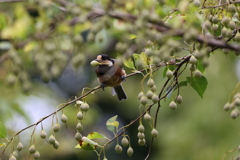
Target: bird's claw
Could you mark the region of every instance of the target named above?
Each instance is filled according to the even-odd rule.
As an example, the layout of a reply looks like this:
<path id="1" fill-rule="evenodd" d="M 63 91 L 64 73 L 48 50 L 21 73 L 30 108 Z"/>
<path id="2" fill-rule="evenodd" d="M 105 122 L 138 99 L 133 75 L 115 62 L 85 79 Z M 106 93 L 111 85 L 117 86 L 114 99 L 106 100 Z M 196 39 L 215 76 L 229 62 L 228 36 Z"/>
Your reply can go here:
<path id="1" fill-rule="evenodd" d="M 106 85 L 105 84 L 101 84 L 101 87 L 104 92 L 104 88 Z"/>
<path id="2" fill-rule="evenodd" d="M 126 80 L 126 76 L 122 75 L 121 78 L 121 80 L 125 82 Z"/>

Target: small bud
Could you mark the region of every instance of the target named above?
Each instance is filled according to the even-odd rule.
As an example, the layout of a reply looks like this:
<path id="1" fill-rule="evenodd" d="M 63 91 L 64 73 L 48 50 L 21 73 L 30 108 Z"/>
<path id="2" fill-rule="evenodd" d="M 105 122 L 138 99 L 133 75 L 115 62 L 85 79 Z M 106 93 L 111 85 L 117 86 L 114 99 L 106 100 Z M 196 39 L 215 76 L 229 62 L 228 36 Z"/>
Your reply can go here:
<path id="1" fill-rule="evenodd" d="M 53 131 L 56 132 L 58 132 L 60 129 L 60 125 L 61 124 L 57 123 L 53 126 Z"/>
<path id="2" fill-rule="evenodd" d="M 147 85 L 150 89 L 151 88 L 156 84 L 154 84 L 154 80 L 151 78 L 150 78 L 147 83 Z"/>
<path id="3" fill-rule="evenodd" d="M 29 149 L 29 153 L 32 154 L 36 152 L 36 150 L 35 145 L 32 145 Z"/>
<path id="4" fill-rule="evenodd" d="M 138 94 L 138 98 L 140 101 L 141 98 L 144 94 L 142 91 Z"/>
<path id="5" fill-rule="evenodd" d="M 139 133 L 140 132 L 144 132 L 145 130 L 145 128 L 141 123 L 138 128 Z"/>
<path id="6" fill-rule="evenodd" d="M 40 133 L 40 137 L 43 139 L 45 139 L 47 136 L 47 134 L 43 129 Z"/>
<path id="7" fill-rule="evenodd" d="M 23 149 L 23 144 L 20 142 L 19 142 L 16 148 L 19 152 L 20 151 Z"/>
<path id="8" fill-rule="evenodd" d="M 61 120 L 63 123 L 67 123 L 68 119 L 66 115 L 64 114 L 62 114 L 61 119 Z"/>
<path id="9" fill-rule="evenodd" d="M 228 101 L 224 106 L 224 110 L 226 111 L 230 110 L 230 103 Z"/>
<path id="10" fill-rule="evenodd" d="M 146 114 L 145 112 L 144 119 L 145 120 L 148 122 L 150 122 L 151 118 L 152 118 L 150 114 L 147 112 Z"/>
<path id="11" fill-rule="evenodd" d="M 179 104 L 181 104 L 183 100 L 182 96 L 180 95 L 178 95 L 176 99 L 176 102 Z"/>
<path id="12" fill-rule="evenodd" d="M 75 135 L 75 139 L 78 141 L 82 140 L 82 136 L 78 131 Z"/>
<path id="13" fill-rule="evenodd" d="M 197 58 L 196 60 L 195 56 L 192 55 L 190 58 L 189 63 L 192 64 L 196 64 L 197 62 Z"/>
<path id="14" fill-rule="evenodd" d="M 82 103 L 80 108 L 82 109 L 80 110 L 87 112 L 89 109 L 89 105 L 86 103 Z"/>
<path id="15" fill-rule="evenodd" d="M 78 120 L 82 120 L 83 118 L 83 114 L 80 110 L 77 114 L 77 118 Z"/>
<path id="16" fill-rule="evenodd" d="M 127 151 L 128 156 L 131 157 L 132 156 L 134 152 L 132 148 L 133 147 L 129 147 Z"/>
<path id="17" fill-rule="evenodd" d="M 147 97 L 146 96 L 142 96 L 140 100 L 140 102 L 142 105 L 146 105 L 147 103 Z"/>
<path id="18" fill-rule="evenodd" d="M 154 85 L 154 86 L 150 88 L 153 93 L 156 92 L 156 88 L 157 90 L 156 85 Z"/>
<path id="19" fill-rule="evenodd" d="M 9 159 L 10 160 L 17 160 L 15 156 L 11 155 Z"/>
<path id="20" fill-rule="evenodd" d="M 154 103 L 158 102 L 159 98 L 158 99 L 158 95 L 154 94 L 153 93 L 152 100 Z"/>
<path id="21" fill-rule="evenodd" d="M 140 139 L 145 139 L 145 134 L 141 132 L 138 132 L 137 136 L 139 140 Z"/>
<path id="22" fill-rule="evenodd" d="M 170 79 L 171 78 L 173 77 L 173 72 L 172 71 L 168 69 L 166 73 L 166 77 Z"/>
<path id="23" fill-rule="evenodd" d="M 233 109 L 230 115 L 233 119 L 236 119 L 239 115 L 239 110 L 238 109 L 234 109 L 234 111 Z"/>
<path id="24" fill-rule="evenodd" d="M 148 90 L 146 94 L 147 98 L 150 99 L 152 98 L 153 94 L 154 93 L 150 90 Z"/>
<path id="25" fill-rule="evenodd" d="M 80 133 L 83 129 L 83 125 L 79 122 L 76 127 L 76 128 Z"/>
<path id="26" fill-rule="evenodd" d="M 158 132 L 154 127 L 151 132 L 152 137 L 157 137 L 158 136 Z"/>
<path id="27" fill-rule="evenodd" d="M 115 151 L 118 153 L 122 153 L 122 147 L 121 146 L 117 144 L 115 147 Z"/>
<path id="28" fill-rule="evenodd" d="M 33 156 L 35 160 L 39 159 L 40 157 L 40 153 L 37 151 L 36 151 Z"/>
<path id="29" fill-rule="evenodd" d="M 59 148 L 59 143 L 60 142 L 56 141 L 55 142 L 53 145 L 54 148 L 57 149 Z"/>
<path id="30" fill-rule="evenodd" d="M 234 104 L 239 107 L 240 105 L 240 98 L 236 98 L 234 101 Z"/>
<path id="31" fill-rule="evenodd" d="M 170 109 L 175 110 L 177 109 L 177 105 L 173 100 L 169 105 Z"/>
<path id="32" fill-rule="evenodd" d="M 140 146 L 144 146 L 146 142 L 146 140 L 144 139 L 140 139 L 139 138 L 138 143 Z"/>
<path id="33" fill-rule="evenodd" d="M 189 71 L 194 71 L 196 68 L 197 67 L 193 64 L 191 64 L 189 68 L 191 70 Z"/>
<path id="34" fill-rule="evenodd" d="M 125 137 L 123 137 L 121 141 L 121 144 L 125 147 L 127 147 L 129 144 L 129 142 L 127 138 Z"/>
<path id="35" fill-rule="evenodd" d="M 54 144 L 56 140 L 54 136 L 52 135 L 50 135 L 48 141 L 50 144 Z"/>
<path id="36" fill-rule="evenodd" d="M 198 70 L 197 69 L 194 73 L 194 77 L 199 78 L 203 77 L 202 76 L 202 73 Z"/>

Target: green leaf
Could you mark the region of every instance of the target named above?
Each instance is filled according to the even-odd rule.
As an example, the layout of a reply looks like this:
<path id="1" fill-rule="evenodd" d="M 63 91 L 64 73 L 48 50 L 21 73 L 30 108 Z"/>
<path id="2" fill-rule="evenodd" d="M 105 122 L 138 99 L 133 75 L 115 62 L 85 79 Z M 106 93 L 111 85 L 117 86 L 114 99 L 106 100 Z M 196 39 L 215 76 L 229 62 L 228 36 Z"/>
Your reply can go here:
<path id="1" fill-rule="evenodd" d="M 112 132 L 115 133 L 116 129 L 117 127 L 118 129 L 119 123 L 120 122 L 116 121 L 117 117 L 117 115 L 107 120 L 106 125 L 107 129 Z"/>
<path id="2" fill-rule="evenodd" d="M 128 60 L 124 60 L 123 62 L 125 66 L 131 69 L 135 69 L 133 61 L 130 59 L 126 59 Z"/>
<path id="3" fill-rule="evenodd" d="M 107 137 L 97 132 L 91 132 L 93 133 L 89 133 L 87 137 L 87 138 L 91 139 L 100 138 L 106 138 L 107 140 Z"/>
<path id="4" fill-rule="evenodd" d="M 188 82 L 186 81 L 180 81 L 182 82 L 178 83 L 178 87 L 177 85 L 174 89 L 175 90 L 181 87 L 189 85 L 188 84 Z"/>
<path id="5" fill-rule="evenodd" d="M 197 65 L 197 69 L 203 73 L 204 73 L 205 69 L 204 65 L 203 65 L 202 61 L 198 61 Z"/>
<path id="6" fill-rule="evenodd" d="M 5 126 L 1 121 L 0 124 L 0 138 L 6 138 L 7 136 L 7 131 Z"/>
<path id="7" fill-rule="evenodd" d="M 99 144 L 93 141 L 86 137 L 83 137 L 81 141 L 79 141 L 79 144 L 74 147 L 76 148 L 80 148 L 86 150 L 95 150 L 96 147 L 100 145 Z"/>
<path id="8" fill-rule="evenodd" d="M 201 78 L 191 77 L 187 77 L 187 81 L 200 96 L 202 99 L 203 97 L 203 95 L 206 89 L 208 84 L 207 80 L 203 75 Z"/>

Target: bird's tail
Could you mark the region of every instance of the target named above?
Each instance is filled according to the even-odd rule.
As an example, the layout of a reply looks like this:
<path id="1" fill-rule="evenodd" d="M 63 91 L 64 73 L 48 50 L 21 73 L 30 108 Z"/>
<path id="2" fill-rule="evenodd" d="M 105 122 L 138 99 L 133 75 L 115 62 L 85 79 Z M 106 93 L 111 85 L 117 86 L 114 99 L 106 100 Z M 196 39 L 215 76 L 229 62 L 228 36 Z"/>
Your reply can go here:
<path id="1" fill-rule="evenodd" d="M 113 95 L 117 94 L 117 98 L 118 96 L 119 101 L 126 99 L 127 99 L 127 97 L 124 91 L 122 86 L 120 85 L 116 86 L 113 88 L 113 94 L 112 92 Z"/>

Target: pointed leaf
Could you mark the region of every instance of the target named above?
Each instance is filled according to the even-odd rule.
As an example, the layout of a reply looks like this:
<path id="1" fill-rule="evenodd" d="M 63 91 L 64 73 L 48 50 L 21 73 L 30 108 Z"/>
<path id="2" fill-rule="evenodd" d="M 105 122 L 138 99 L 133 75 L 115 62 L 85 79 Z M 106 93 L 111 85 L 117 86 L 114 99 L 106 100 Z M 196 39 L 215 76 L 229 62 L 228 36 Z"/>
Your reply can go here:
<path id="1" fill-rule="evenodd" d="M 133 59 L 126 59 L 128 60 L 124 60 L 123 62 L 125 66 L 131 69 L 135 69 L 134 64 L 132 60 Z"/>
<path id="2" fill-rule="evenodd" d="M 2 147 L 6 145 L 5 143 L 0 143 L 0 147 Z"/>
<path id="3" fill-rule="evenodd" d="M 107 137 L 97 132 L 91 132 L 93 133 L 89 133 L 87 137 L 87 138 L 91 139 L 100 138 L 106 138 L 107 140 Z"/>
<path id="4" fill-rule="evenodd" d="M 118 129 L 119 123 L 120 122 L 116 121 L 117 117 L 117 115 L 107 120 L 106 125 L 107 129 L 112 132 L 115 133 L 116 129 L 117 127 Z"/>
<path id="5" fill-rule="evenodd" d="M 1 121 L 0 124 L 0 138 L 6 138 L 7 136 L 7 131 L 5 126 Z"/>
<path id="6" fill-rule="evenodd" d="M 197 91 L 197 93 L 201 96 L 199 97 L 203 98 L 203 95 L 206 89 L 208 84 L 207 80 L 203 75 L 201 78 L 191 77 L 187 77 L 187 79 L 188 83 L 192 86 L 195 91 Z"/>

